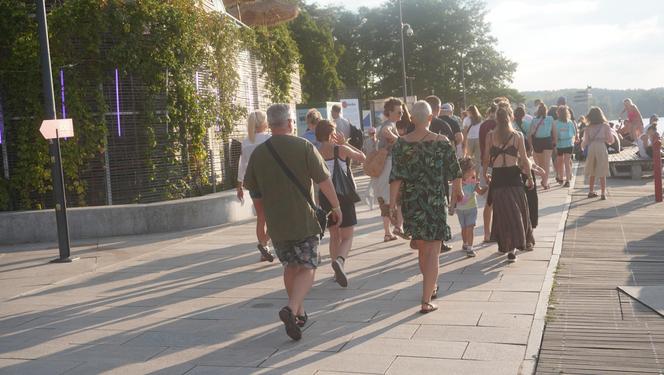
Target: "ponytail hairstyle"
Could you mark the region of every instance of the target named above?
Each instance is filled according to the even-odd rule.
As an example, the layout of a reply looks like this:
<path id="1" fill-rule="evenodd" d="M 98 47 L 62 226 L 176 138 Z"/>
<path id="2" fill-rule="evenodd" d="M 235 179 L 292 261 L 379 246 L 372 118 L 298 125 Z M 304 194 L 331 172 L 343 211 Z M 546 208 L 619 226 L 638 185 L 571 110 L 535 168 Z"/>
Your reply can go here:
<path id="1" fill-rule="evenodd" d="M 547 109 L 546 105 L 542 102 L 540 102 L 540 103 L 537 110 L 536 115 L 537 118 L 542 118 L 546 117 L 547 113 Z"/>
<path id="2" fill-rule="evenodd" d="M 321 142 L 325 142 L 329 140 L 331 135 L 336 131 L 336 127 L 331 121 L 327 120 L 320 120 L 316 126 L 315 134 L 317 141 Z"/>
<path id="3" fill-rule="evenodd" d="M 557 107 L 557 114 L 558 120 L 564 123 L 568 122 L 570 118 L 570 113 L 569 109 L 566 105 L 562 105 Z"/>
<path id="4" fill-rule="evenodd" d="M 256 110 L 251 112 L 248 118 L 247 127 L 248 138 L 251 143 L 255 143 L 256 133 L 256 128 L 259 127 L 267 122 L 267 118 L 266 113 L 260 110 Z"/>
<path id="5" fill-rule="evenodd" d="M 497 124 L 495 130 L 494 130 L 498 137 L 498 140 L 502 143 L 507 142 L 509 137 L 514 131 L 511 122 L 513 118 L 511 107 L 506 102 L 505 105 L 499 105 L 496 115 L 496 120 Z"/>

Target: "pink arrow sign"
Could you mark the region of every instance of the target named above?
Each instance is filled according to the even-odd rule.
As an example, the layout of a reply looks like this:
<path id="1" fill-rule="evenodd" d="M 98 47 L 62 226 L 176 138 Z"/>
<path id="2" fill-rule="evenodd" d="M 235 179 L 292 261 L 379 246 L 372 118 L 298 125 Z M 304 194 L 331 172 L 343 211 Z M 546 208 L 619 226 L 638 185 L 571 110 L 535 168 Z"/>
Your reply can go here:
<path id="1" fill-rule="evenodd" d="M 73 123 L 72 119 L 59 119 L 55 120 L 44 120 L 40 128 L 40 132 L 44 137 L 46 139 L 65 138 L 74 137 Z"/>

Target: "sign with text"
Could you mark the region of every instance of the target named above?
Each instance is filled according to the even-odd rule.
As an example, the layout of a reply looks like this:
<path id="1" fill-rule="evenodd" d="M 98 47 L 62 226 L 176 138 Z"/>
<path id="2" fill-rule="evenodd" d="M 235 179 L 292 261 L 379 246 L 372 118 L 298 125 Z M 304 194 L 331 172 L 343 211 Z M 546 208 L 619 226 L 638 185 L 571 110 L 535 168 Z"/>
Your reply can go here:
<path id="1" fill-rule="evenodd" d="M 55 120 L 44 120 L 40 128 L 40 133 L 47 139 L 65 138 L 74 137 L 73 123 L 72 119 L 57 119 Z"/>

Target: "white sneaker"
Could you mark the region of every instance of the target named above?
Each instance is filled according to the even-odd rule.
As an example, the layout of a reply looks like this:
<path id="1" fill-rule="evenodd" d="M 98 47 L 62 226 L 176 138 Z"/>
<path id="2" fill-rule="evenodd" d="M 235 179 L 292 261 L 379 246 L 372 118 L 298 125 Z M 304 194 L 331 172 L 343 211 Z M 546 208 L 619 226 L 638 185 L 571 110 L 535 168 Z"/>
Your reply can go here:
<path id="1" fill-rule="evenodd" d="M 464 249 L 467 257 L 476 257 L 476 254 L 471 245 L 464 245 Z"/>

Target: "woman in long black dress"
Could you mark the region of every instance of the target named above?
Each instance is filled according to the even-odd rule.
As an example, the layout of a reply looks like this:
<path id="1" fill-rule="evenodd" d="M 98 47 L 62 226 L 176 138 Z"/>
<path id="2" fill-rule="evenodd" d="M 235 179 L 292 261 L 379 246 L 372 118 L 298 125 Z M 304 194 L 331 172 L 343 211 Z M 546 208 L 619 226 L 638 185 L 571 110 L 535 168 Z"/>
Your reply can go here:
<path id="1" fill-rule="evenodd" d="M 514 130 L 511 124 L 512 114 L 509 103 L 500 103 L 496 117 L 497 127 L 487 135 L 486 149 L 490 151 L 485 154 L 485 158 L 489 158 L 488 165 L 492 170 L 488 202 L 493 205 L 493 217 L 491 235 L 491 239 L 498 243 L 499 251 L 507 254 L 508 262 L 516 262 L 516 250 L 528 251 L 532 250 L 535 244 L 526 195 L 522 178 L 522 173 L 527 175 L 527 186 L 532 187 L 534 182 L 530 173 L 531 166 L 526 152 L 524 139 L 520 132 Z"/>

